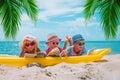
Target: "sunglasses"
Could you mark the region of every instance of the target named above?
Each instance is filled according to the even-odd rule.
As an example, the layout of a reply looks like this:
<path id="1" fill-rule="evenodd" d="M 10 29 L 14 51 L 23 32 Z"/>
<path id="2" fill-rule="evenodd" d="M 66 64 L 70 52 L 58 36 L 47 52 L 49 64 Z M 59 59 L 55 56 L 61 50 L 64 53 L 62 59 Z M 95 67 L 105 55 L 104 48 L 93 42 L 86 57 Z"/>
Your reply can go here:
<path id="1" fill-rule="evenodd" d="M 35 42 L 32 41 L 31 43 L 26 43 L 25 46 L 28 46 L 26 47 L 31 46 L 35 45 Z"/>
<path id="2" fill-rule="evenodd" d="M 78 46 L 82 46 L 86 43 L 82 42 L 76 42 L 76 44 L 80 45 Z"/>
<path id="3" fill-rule="evenodd" d="M 58 42 L 52 42 L 53 45 L 56 45 L 54 44 L 58 45 L 60 43 Z"/>

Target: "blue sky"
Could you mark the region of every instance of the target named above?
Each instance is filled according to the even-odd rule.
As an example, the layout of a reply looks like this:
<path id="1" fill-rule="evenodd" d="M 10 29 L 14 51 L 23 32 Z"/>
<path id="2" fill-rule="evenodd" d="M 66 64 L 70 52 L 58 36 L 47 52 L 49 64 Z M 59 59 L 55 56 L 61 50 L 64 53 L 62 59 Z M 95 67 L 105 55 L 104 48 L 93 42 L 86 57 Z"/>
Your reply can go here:
<path id="1" fill-rule="evenodd" d="M 57 35 L 63 40 L 66 35 L 70 35 L 72 36 L 76 34 L 82 34 L 83 36 L 86 40 L 87 41 L 105 40 L 104 34 L 100 25 L 99 16 L 100 15 L 96 13 L 87 24 L 86 26 L 85 21 L 85 19 L 83 13 L 83 5 L 85 0 L 46 0 L 37 0 L 37 3 L 39 7 L 39 11 L 38 20 L 36 24 L 35 24 L 30 20 L 26 14 L 27 13 L 23 13 L 22 17 L 22 21 L 21 24 L 20 29 L 17 35 L 16 40 L 22 40 L 22 38 L 26 35 L 32 35 L 37 37 L 40 41 L 45 40 L 46 40 L 48 35 L 52 33 L 58 34 Z M 1 27 L 0 30 L 0 36 L 1 36 L 0 40 L 5 40 L 3 34 Z M 118 36 L 116 40 L 120 40 L 120 36 Z M 120 35 L 120 29 L 119 27 L 118 35 Z"/>

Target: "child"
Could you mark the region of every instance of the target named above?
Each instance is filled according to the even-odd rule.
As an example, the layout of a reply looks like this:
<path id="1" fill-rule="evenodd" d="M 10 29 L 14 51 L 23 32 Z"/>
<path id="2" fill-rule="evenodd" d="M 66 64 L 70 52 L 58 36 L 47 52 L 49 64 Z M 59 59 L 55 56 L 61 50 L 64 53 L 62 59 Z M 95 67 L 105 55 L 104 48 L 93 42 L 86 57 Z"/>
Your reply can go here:
<path id="1" fill-rule="evenodd" d="M 48 49 L 46 51 L 46 55 L 48 55 L 48 54 L 52 49 L 57 48 L 58 48 L 60 53 L 61 52 L 64 50 L 62 48 L 58 47 L 60 41 L 61 41 L 60 37 L 59 39 L 57 35 L 50 35 L 47 40 L 46 44 L 48 47 Z"/>
<path id="2" fill-rule="evenodd" d="M 50 35 L 47 40 L 46 43 L 48 47 L 48 49 L 46 51 L 46 55 L 48 55 L 48 53 L 54 49 L 55 51 L 56 47 L 60 54 L 61 52 L 61 54 L 66 52 L 63 50 L 65 50 L 67 45 L 68 40 L 67 42 L 68 39 L 66 39 L 70 36 L 66 36 L 63 48 L 61 48 L 58 46 L 61 40 L 57 35 L 53 34 L 54 35 Z M 65 54 L 62 56 L 67 56 Z"/>
<path id="3" fill-rule="evenodd" d="M 72 44 L 72 46 L 71 47 L 67 49 L 68 55 L 73 56 L 83 55 L 83 54 L 87 53 L 85 47 L 84 48 L 85 41 L 83 37 L 81 36 L 83 35 L 78 34 L 76 36 L 75 34 L 72 38 L 72 42 L 71 40 Z"/>
<path id="4" fill-rule="evenodd" d="M 20 46 L 22 50 L 20 54 L 20 57 L 24 57 L 25 55 L 25 53 L 32 54 L 37 54 L 35 53 L 40 52 L 40 49 L 38 47 L 38 42 L 37 38 L 34 37 L 29 35 L 26 35 L 24 39 L 20 42 Z"/>

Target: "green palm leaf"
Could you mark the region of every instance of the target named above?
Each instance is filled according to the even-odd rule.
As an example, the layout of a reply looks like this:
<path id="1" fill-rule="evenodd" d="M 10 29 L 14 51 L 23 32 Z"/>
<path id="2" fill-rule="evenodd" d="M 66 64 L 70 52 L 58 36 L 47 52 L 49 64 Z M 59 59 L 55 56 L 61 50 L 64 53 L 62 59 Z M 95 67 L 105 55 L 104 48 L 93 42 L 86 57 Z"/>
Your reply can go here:
<path id="1" fill-rule="evenodd" d="M 86 20 L 89 20 L 94 14 L 96 10 L 98 10 L 100 14 L 102 28 L 104 32 L 106 39 L 115 39 L 117 35 L 118 27 L 118 26 L 120 23 L 120 4 L 119 0 L 87 0 L 87 1 L 84 7 L 84 12 Z"/>
<path id="2" fill-rule="evenodd" d="M 19 29 L 20 20 L 20 16 L 21 12 L 19 4 L 14 1 L 6 0 L 1 1 L 3 0 L 0 1 L 1 5 L 0 3 L 1 7 L 0 5 L 1 10 L 1 14 L 0 14 L 2 18 L 2 22 L 4 33 L 6 38 L 10 38 L 10 35 L 14 40 L 15 38 L 15 37 L 17 33 L 17 32 Z"/>
<path id="3" fill-rule="evenodd" d="M 97 8 L 99 4 L 99 0 L 87 0 L 86 4 L 84 6 L 84 14 L 87 21 L 93 16 L 95 11 Z"/>
<path id="4" fill-rule="evenodd" d="M 21 16 L 23 9 L 27 12 L 28 16 L 34 21 L 38 20 L 37 19 L 38 12 L 38 8 L 35 2 L 33 1 L 35 0 L 0 0 L 0 16 L 2 19 L 2 20 L 1 24 L 3 25 L 3 29 L 5 36 L 7 39 L 10 38 L 15 39 L 16 36 L 18 31 L 19 31 L 20 24 L 21 18 Z"/>
<path id="5" fill-rule="evenodd" d="M 22 5 L 25 10 L 30 18 L 34 21 L 38 20 L 37 19 L 37 16 L 35 15 L 38 15 L 38 7 L 35 2 L 34 0 L 20 0 L 22 1 Z"/>
<path id="6" fill-rule="evenodd" d="M 119 23 L 119 19 L 120 11 L 119 13 L 120 7 L 116 1 L 110 0 L 105 0 L 105 1 L 101 3 L 100 12 L 101 18 L 101 22 L 103 30 L 106 36 L 106 39 L 114 38 L 112 39 L 116 38 L 118 27 Z"/>

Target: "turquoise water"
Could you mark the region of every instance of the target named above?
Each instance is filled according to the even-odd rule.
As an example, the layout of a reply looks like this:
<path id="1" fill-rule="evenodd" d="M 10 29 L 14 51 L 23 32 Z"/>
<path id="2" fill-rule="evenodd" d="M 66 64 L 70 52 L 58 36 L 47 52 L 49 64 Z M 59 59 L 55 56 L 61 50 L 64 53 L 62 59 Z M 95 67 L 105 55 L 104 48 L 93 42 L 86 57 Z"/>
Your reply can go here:
<path id="1" fill-rule="evenodd" d="M 108 54 L 116 54 L 120 53 L 120 41 L 86 41 L 85 45 L 87 50 L 94 48 L 96 49 L 99 48 L 111 48 L 112 49 L 111 53 Z M 0 54 L 4 54 L 15 55 L 20 55 L 18 54 L 22 51 L 21 50 L 18 43 L 20 42 L 17 41 L 0 41 Z M 45 41 L 41 41 L 39 44 L 39 49 L 40 47 L 41 51 L 46 51 L 44 50 L 48 47 L 45 45 Z M 64 42 L 62 40 L 61 43 L 60 42 L 59 46 L 62 47 Z"/>

